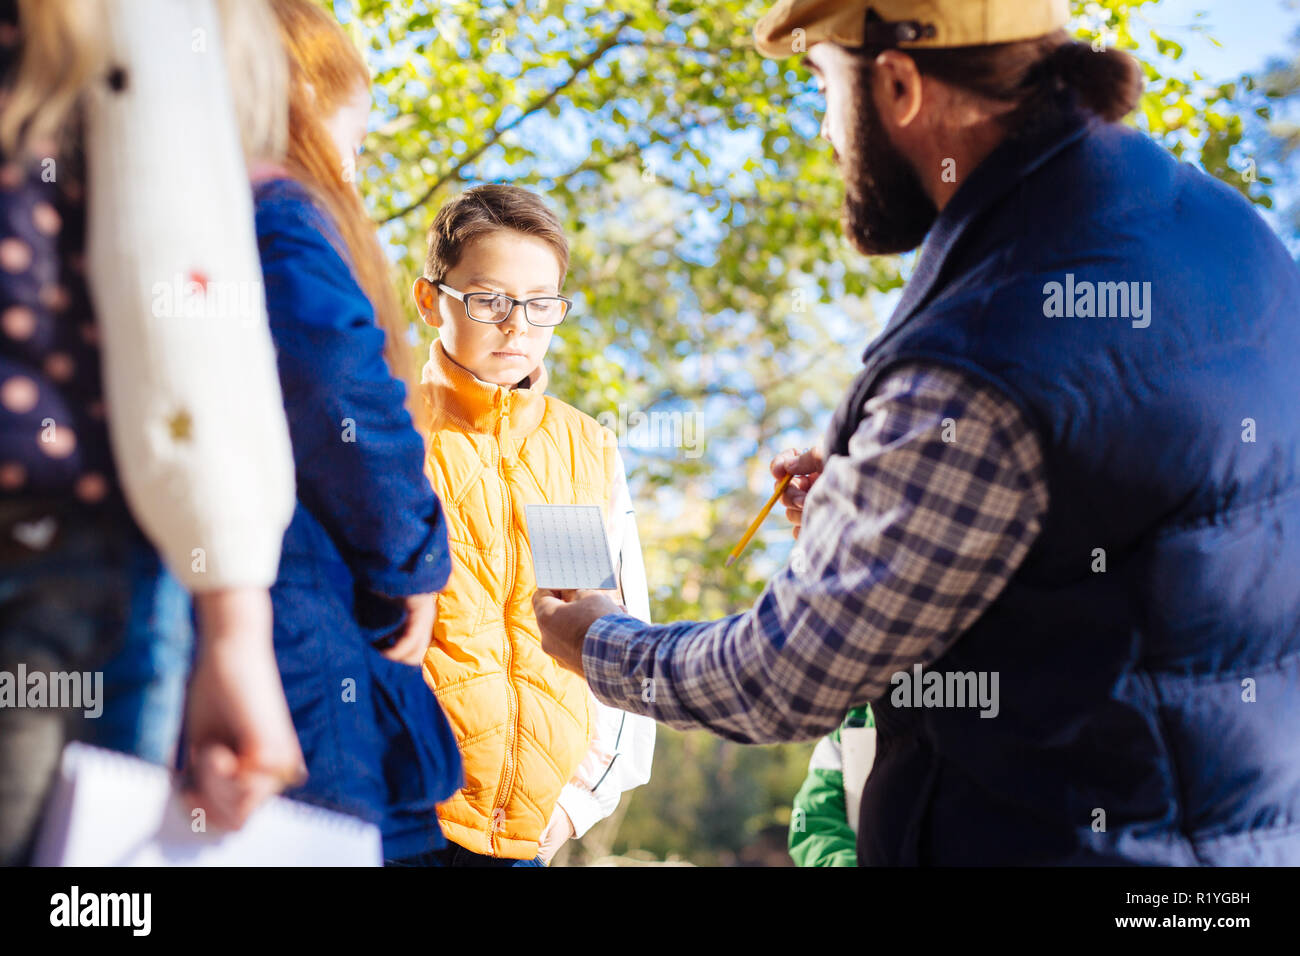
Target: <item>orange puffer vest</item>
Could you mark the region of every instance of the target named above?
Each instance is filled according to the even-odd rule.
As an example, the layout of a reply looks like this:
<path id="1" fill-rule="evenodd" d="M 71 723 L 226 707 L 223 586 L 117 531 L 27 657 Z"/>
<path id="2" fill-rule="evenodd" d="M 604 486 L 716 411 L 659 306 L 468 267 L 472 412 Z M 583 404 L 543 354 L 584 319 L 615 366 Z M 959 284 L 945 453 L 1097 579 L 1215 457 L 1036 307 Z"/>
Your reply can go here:
<path id="1" fill-rule="evenodd" d="M 460 366 L 435 341 L 423 374 L 423 388 L 432 414 L 426 468 L 446 513 L 453 568 L 450 580 L 437 599 L 437 620 L 423 669 L 457 735 L 464 763 L 465 786 L 438 809 L 446 837 L 471 851 L 503 858 L 531 859 L 561 791 L 585 756 L 593 730 L 591 695 L 584 681 L 544 654 L 531 603 L 535 582 L 524 511 L 526 504 L 598 504 L 607 516 L 617 454 L 613 435 L 589 417 L 545 394 L 546 374 L 543 366 L 529 378 L 529 387 L 508 388 L 485 383 Z"/>

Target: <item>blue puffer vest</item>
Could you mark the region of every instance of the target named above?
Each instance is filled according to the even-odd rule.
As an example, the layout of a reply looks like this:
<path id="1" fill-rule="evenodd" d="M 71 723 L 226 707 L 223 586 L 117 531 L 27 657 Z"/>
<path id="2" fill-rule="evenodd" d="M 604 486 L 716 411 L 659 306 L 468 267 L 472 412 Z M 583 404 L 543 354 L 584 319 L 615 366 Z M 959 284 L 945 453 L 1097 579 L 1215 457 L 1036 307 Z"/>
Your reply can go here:
<path id="1" fill-rule="evenodd" d="M 1300 864 L 1300 270 L 1245 199 L 1130 129 L 1075 115 L 1000 146 L 962 185 L 932 229 L 908 287 L 887 328 L 864 354 L 865 366 L 833 420 L 826 448 L 843 455 L 874 384 L 898 363 L 922 361 L 960 368 L 1003 391 L 1025 413 L 1043 447 L 1050 501 L 1044 526 L 1028 556 L 996 601 L 929 670 L 999 674 L 999 713 L 984 719 L 977 708 L 894 706 L 891 693 L 874 702 L 879 738 L 877 759 L 862 798 L 858 854 L 861 864 Z"/>

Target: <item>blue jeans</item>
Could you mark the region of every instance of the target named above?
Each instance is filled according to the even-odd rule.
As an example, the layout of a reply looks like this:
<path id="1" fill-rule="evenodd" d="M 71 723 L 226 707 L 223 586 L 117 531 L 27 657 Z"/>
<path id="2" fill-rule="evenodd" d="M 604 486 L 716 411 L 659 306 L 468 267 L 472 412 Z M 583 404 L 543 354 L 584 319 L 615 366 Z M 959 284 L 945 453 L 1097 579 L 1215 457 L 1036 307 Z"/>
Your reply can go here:
<path id="1" fill-rule="evenodd" d="M 530 860 L 497 858 L 472 852 L 456 844 L 449 842 L 446 847 L 404 859 L 384 861 L 386 866 L 484 867 L 546 867 L 540 856 Z"/>
<path id="2" fill-rule="evenodd" d="M 150 634 L 167 632 L 178 620 L 174 602 L 154 612 L 150 595 L 166 594 L 156 556 L 123 507 L 79 508 L 60 501 L 0 500 L 0 671 L 92 674 L 96 707 L 59 706 L 56 700 L 39 707 L 0 707 L 0 865 L 25 861 L 65 742 L 71 738 L 103 743 L 110 740 L 131 751 L 152 732 L 164 740 L 179 717 L 178 704 L 165 713 L 143 705 L 148 681 L 121 681 L 106 687 L 106 667 L 134 667 L 152 639 L 137 632 L 143 621 Z M 183 689 L 185 672 L 170 677 Z M 35 538 L 29 533 L 37 527 L 46 532 Z"/>
<path id="3" fill-rule="evenodd" d="M 187 683 L 195 642 L 190 595 L 166 569 L 155 550 L 142 540 L 131 551 L 128 564 L 130 595 L 128 613 L 118 650 L 103 664 L 105 709 L 101 718 L 88 726 L 87 742 L 130 754 L 160 765 L 175 766 Z"/>

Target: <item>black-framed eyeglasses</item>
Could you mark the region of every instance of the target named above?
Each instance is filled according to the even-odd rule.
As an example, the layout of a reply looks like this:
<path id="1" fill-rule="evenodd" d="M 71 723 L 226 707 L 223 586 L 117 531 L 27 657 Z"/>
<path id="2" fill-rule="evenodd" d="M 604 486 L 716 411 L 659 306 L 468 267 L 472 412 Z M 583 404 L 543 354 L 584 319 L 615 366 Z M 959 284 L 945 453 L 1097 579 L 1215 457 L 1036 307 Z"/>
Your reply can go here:
<path id="1" fill-rule="evenodd" d="M 462 292 L 442 283 L 437 283 L 437 288 L 463 302 L 468 319 L 489 324 L 502 324 L 518 305 L 523 307 L 526 321 L 535 327 L 552 327 L 561 323 L 568 313 L 572 305 L 572 300 L 563 296 L 543 296 L 526 299 L 517 299 L 501 293 L 489 292 Z"/>

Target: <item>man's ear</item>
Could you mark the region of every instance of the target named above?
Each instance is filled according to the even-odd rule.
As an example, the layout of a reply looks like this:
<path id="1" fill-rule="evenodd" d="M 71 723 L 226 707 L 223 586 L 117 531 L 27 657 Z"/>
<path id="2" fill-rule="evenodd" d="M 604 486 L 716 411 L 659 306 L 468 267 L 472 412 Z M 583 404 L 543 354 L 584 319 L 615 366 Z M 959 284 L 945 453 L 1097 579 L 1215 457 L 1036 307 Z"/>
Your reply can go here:
<path id="1" fill-rule="evenodd" d="M 882 120 L 890 133 L 910 127 L 920 113 L 924 100 L 922 78 L 914 60 L 904 52 L 890 49 L 884 51 L 877 56 L 874 62 L 872 91 Z"/>
<path id="2" fill-rule="evenodd" d="M 437 289 L 430 280 L 422 276 L 415 280 L 413 287 L 413 299 L 423 321 L 428 325 L 434 328 L 440 328 L 442 322 L 437 302 Z"/>

